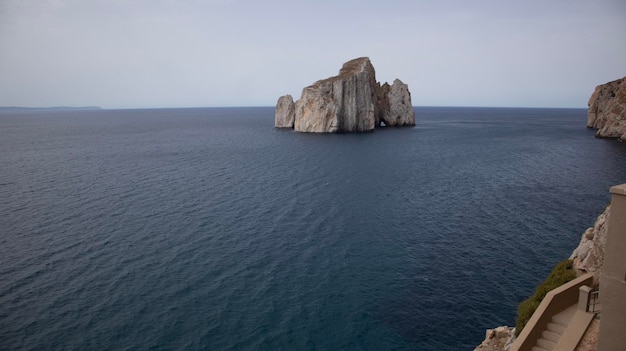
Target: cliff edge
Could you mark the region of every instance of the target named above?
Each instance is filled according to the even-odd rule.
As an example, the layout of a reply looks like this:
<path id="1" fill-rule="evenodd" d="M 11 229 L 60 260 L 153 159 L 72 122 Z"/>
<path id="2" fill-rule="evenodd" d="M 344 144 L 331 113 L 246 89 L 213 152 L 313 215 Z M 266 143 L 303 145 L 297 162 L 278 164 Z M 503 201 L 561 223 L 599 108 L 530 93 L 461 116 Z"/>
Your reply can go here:
<path id="1" fill-rule="evenodd" d="M 380 126 L 415 126 L 415 118 L 408 86 L 397 78 L 390 86 L 387 82 L 382 85 L 376 81 L 375 70 L 368 57 L 361 57 L 344 63 L 338 75 L 318 81 L 303 89 L 300 99 L 296 102 L 288 95 L 280 97 L 276 106 L 275 123 L 275 128 L 292 128 L 296 131 L 303 132 L 327 133 L 346 132 L 369 132 Z"/>
<path id="2" fill-rule="evenodd" d="M 588 104 L 588 114 L 587 127 L 592 128 L 597 130 L 596 137 L 601 138 L 608 138 L 626 140 L 626 77 L 597 86 L 590 98 Z"/>

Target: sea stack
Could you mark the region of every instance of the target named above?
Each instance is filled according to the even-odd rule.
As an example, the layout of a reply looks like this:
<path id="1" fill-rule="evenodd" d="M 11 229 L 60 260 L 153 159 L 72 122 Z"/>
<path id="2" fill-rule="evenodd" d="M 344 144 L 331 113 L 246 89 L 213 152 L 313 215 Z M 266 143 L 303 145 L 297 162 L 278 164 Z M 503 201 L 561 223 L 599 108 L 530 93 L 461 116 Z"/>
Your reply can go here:
<path id="1" fill-rule="evenodd" d="M 369 132 L 382 125 L 389 126 L 415 126 L 415 118 L 408 86 L 397 78 L 392 85 L 385 83 L 381 86 L 376 80 L 374 67 L 367 56 L 347 61 L 336 76 L 318 81 L 303 89 L 300 99 L 294 103 L 290 95 L 281 96 L 278 100 L 275 116 L 275 128 L 291 128 L 299 132 L 332 133 L 355 132 Z"/>
<path id="2" fill-rule="evenodd" d="M 626 77 L 603 84 L 596 87 L 588 102 L 588 116 L 587 127 L 597 129 L 596 137 L 601 138 L 608 138 L 626 140 Z"/>
<path id="3" fill-rule="evenodd" d="M 293 99 L 291 95 L 285 95 L 280 97 L 278 101 L 276 106 L 275 117 L 275 128 L 294 128 L 295 106 Z"/>

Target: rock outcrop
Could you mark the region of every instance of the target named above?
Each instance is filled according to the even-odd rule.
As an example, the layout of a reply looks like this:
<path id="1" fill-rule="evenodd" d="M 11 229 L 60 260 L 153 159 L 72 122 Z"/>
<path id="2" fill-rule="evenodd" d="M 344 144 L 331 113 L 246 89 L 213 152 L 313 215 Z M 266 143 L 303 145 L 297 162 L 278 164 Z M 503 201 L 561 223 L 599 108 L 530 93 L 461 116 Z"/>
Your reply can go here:
<path id="1" fill-rule="evenodd" d="M 366 56 L 346 62 L 336 76 L 321 80 L 303 89 L 301 98 L 295 103 L 293 117 L 293 129 L 300 132 L 332 133 L 337 132 L 368 132 L 381 125 L 390 126 L 415 126 L 415 118 L 408 86 L 397 79 L 390 85 L 386 83 L 382 86 L 376 80 L 374 67 Z M 279 98 L 276 108 L 275 127 L 290 127 L 290 101 L 294 100 L 287 94 Z"/>
<path id="2" fill-rule="evenodd" d="M 385 107 L 381 108 L 383 114 L 381 118 L 386 126 L 415 126 L 415 118 L 411 100 L 411 96 L 407 85 L 400 80 L 396 78 L 391 86 L 386 83 L 381 87 L 383 100 L 381 105 Z"/>
<path id="3" fill-rule="evenodd" d="M 486 336 L 484 340 L 474 351 L 507 351 L 515 340 L 515 328 L 507 327 L 505 326 L 501 326 L 494 329 L 488 329 L 486 332 Z"/>
<path id="4" fill-rule="evenodd" d="M 295 104 L 291 95 L 286 95 L 279 98 L 276 106 L 275 117 L 275 128 L 294 128 L 295 110 Z"/>
<path id="5" fill-rule="evenodd" d="M 598 216 L 594 226 L 587 229 L 582 236 L 579 244 L 570 257 L 573 262 L 574 268 L 581 272 L 589 272 L 594 273 L 594 281 L 598 281 L 600 270 L 603 264 L 607 233 L 607 225 L 610 214 L 610 205 L 608 205 L 602 213 Z"/>
<path id="6" fill-rule="evenodd" d="M 597 129 L 596 137 L 603 138 L 618 138 L 622 140 L 626 140 L 626 77 L 604 84 L 596 87 L 588 102 L 588 114 L 587 127 Z"/>

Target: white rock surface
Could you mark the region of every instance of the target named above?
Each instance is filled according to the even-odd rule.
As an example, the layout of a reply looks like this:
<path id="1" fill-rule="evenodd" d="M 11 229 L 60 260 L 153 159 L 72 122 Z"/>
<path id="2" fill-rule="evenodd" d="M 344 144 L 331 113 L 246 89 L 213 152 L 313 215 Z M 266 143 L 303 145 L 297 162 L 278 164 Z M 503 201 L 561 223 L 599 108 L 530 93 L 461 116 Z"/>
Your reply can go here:
<path id="1" fill-rule="evenodd" d="M 279 98 L 276 106 L 275 117 L 275 128 L 294 128 L 295 110 L 295 104 L 291 95 L 284 95 Z"/>
<path id="2" fill-rule="evenodd" d="M 381 87 L 376 80 L 374 67 L 366 56 L 346 62 L 336 76 L 321 80 L 303 89 L 301 97 L 295 104 L 293 129 L 302 132 L 330 133 L 337 132 L 368 132 L 373 130 L 383 122 L 388 126 L 415 126 L 415 117 L 412 106 L 410 93 L 407 85 L 396 79 L 391 87 L 386 83 Z M 290 120 L 285 117 L 287 108 L 282 106 L 288 102 L 282 101 L 285 97 L 281 97 L 277 103 L 275 122 L 276 127 L 288 127 L 289 123 L 282 123 Z"/>
<path id="3" fill-rule="evenodd" d="M 579 244 L 570 257 L 573 261 L 574 268 L 581 271 L 594 273 L 594 276 L 598 274 L 603 264 L 607 233 L 607 225 L 610 214 L 610 205 L 608 205 L 602 213 L 598 216 L 594 226 L 587 229 L 582 236 Z"/>
<path id="4" fill-rule="evenodd" d="M 508 351 L 510 347 L 515 340 L 515 328 L 505 326 L 501 326 L 494 329 L 487 329 L 486 334 L 485 340 L 473 351 Z"/>
<path id="5" fill-rule="evenodd" d="M 382 119 L 387 126 L 415 126 L 415 116 L 411 100 L 411 96 L 407 85 L 397 78 L 391 86 L 388 95 L 389 105 L 389 109 L 383 112 L 383 117 Z"/>
<path id="6" fill-rule="evenodd" d="M 588 104 L 589 105 L 587 127 L 597 129 L 596 137 L 605 138 L 618 138 L 622 140 L 626 140 L 626 77 L 597 86 L 590 98 Z"/>

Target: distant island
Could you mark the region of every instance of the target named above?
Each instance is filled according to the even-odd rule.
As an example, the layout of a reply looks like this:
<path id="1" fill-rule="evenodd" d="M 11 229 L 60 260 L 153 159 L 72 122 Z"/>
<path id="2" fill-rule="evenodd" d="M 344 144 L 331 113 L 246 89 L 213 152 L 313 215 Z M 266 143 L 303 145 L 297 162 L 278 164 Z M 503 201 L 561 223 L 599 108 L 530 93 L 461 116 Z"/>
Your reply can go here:
<path id="1" fill-rule="evenodd" d="M 86 106 L 78 107 L 64 106 L 42 107 L 30 107 L 8 106 L 0 106 L 0 112 L 9 112 L 32 111 L 54 111 L 77 110 L 102 110 L 102 108 L 97 106 Z"/>
<path id="2" fill-rule="evenodd" d="M 275 128 L 291 128 L 299 132 L 330 133 L 369 132 L 380 126 L 415 126 L 415 118 L 408 86 L 397 78 L 390 86 L 387 82 L 382 85 L 376 80 L 374 67 L 366 56 L 345 62 L 338 75 L 326 79 L 320 80 L 309 86 L 304 88 L 300 99 L 294 103 L 292 95 L 285 95 L 279 98 L 276 106 L 275 123 Z"/>

